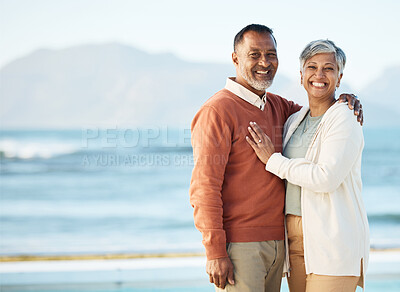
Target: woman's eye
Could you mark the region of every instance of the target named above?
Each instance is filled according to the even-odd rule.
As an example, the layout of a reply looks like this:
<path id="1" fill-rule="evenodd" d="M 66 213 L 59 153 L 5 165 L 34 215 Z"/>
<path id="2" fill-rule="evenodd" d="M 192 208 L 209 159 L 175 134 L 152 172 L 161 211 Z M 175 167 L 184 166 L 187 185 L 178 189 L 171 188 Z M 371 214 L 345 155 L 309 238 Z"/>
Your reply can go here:
<path id="1" fill-rule="evenodd" d="M 313 66 L 309 66 L 306 68 L 311 69 L 315 69 L 317 67 Z"/>
<path id="2" fill-rule="evenodd" d="M 334 69 L 330 67 L 328 67 L 324 69 L 333 71 Z"/>

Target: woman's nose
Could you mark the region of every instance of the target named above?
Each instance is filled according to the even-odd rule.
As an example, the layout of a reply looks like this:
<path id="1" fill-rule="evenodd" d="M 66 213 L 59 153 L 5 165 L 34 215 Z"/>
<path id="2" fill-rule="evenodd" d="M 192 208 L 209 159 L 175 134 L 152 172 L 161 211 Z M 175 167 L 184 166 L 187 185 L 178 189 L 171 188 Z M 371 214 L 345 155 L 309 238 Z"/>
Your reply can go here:
<path id="1" fill-rule="evenodd" d="M 323 78 L 324 77 L 324 73 L 322 69 L 317 69 L 315 73 L 315 76 L 318 78 Z"/>

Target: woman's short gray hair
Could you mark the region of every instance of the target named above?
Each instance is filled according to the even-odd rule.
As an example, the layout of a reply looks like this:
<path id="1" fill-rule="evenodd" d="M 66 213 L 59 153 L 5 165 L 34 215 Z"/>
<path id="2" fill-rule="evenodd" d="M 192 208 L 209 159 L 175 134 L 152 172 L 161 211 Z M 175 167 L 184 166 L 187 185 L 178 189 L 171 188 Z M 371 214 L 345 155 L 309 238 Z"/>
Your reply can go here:
<path id="1" fill-rule="evenodd" d="M 314 56 L 321 53 L 334 53 L 336 61 L 338 67 L 339 75 L 343 73 L 346 61 L 346 56 L 342 49 L 336 46 L 333 41 L 328 40 L 324 40 L 320 40 L 312 41 L 304 48 L 299 58 L 300 60 L 300 70 L 303 72 L 305 62 Z"/>

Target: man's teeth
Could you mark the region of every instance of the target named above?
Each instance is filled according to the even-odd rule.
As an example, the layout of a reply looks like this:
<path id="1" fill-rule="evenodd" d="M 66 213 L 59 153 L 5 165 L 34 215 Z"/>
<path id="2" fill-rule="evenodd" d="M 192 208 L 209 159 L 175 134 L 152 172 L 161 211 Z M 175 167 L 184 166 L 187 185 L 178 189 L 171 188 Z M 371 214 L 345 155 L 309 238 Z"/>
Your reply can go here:
<path id="1" fill-rule="evenodd" d="M 324 87 L 325 85 L 325 83 L 312 82 L 312 85 L 316 87 Z"/>
<path id="2" fill-rule="evenodd" d="M 269 71 L 256 71 L 257 74 L 268 74 Z"/>

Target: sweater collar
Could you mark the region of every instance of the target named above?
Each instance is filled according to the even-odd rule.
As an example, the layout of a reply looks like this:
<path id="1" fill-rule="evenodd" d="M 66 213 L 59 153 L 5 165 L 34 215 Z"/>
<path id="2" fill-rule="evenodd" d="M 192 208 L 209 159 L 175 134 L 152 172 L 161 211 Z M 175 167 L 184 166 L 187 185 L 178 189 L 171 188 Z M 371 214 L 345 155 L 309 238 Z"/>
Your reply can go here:
<path id="1" fill-rule="evenodd" d="M 256 94 L 252 92 L 243 86 L 236 82 L 234 77 L 229 77 L 226 82 L 225 89 L 229 90 L 230 91 L 234 94 L 263 111 L 265 106 L 266 100 L 266 94 L 261 98 Z"/>

